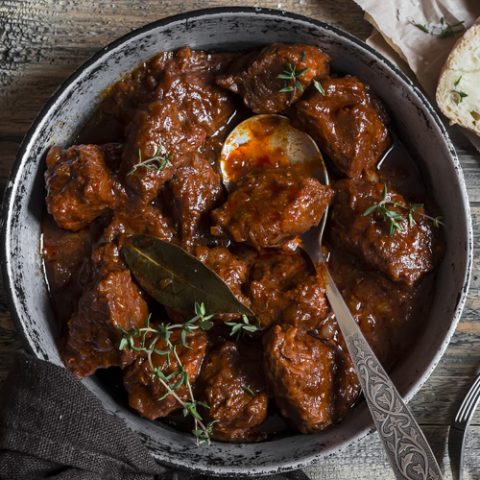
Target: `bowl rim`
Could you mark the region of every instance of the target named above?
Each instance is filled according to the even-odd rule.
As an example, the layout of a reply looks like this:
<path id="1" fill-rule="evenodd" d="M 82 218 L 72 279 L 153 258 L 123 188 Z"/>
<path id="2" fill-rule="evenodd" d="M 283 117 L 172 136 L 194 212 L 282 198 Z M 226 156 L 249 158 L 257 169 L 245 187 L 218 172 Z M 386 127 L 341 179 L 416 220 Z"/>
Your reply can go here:
<path id="1" fill-rule="evenodd" d="M 213 15 L 228 14 L 264 15 L 279 19 L 288 19 L 302 22 L 333 33 L 353 43 L 356 48 L 365 50 L 378 61 L 386 65 L 414 94 L 435 123 L 448 149 L 450 160 L 453 164 L 465 209 L 466 227 L 465 271 L 461 291 L 457 299 L 452 320 L 440 347 L 419 379 L 411 385 L 403 398 L 407 402 L 414 396 L 430 376 L 444 354 L 454 333 L 463 311 L 470 283 L 473 259 L 473 231 L 470 205 L 463 171 L 454 147 L 445 126 L 436 110 L 419 87 L 391 61 L 361 39 L 342 29 L 311 17 L 283 10 L 259 7 L 217 7 L 194 10 L 170 16 L 151 22 L 133 30 L 111 42 L 91 56 L 71 73 L 53 92 L 32 122 L 20 145 L 9 174 L 9 179 L 3 195 L 1 218 L 1 236 L 2 244 L 0 262 L 10 315 L 24 346 L 28 352 L 36 356 L 15 306 L 16 295 L 14 291 L 9 259 L 9 237 L 12 220 L 11 216 L 17 191 L 15 185 L 21 171 L 22 163 L 31 146 L 32 141 L 51 110 L 68 87 L 80 77 L 85 70 L 111 51 L 134 38 L 157 28 L 167 26 L 174 22 Z M 169 461 L 161 460 L 166 465 L 214 475 L 265 475 L 305 468 L 321 458 L 343 450 L 375 430 L 373 423 L 339 446 L 321 453 L 307 455 L 297 460 L 288 460 L 280 464 L 244 467 L 211 465 L 210 471 L 203 466 L 196 467 L 184 459 L 175 464 Z"/>

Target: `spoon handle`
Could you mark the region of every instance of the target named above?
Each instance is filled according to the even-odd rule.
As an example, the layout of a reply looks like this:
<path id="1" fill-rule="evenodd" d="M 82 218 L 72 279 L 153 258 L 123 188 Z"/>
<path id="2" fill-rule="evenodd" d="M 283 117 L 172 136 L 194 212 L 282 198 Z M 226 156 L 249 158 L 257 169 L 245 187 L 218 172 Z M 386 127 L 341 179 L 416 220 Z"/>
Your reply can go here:
<path id="1" fill-rule="evenodd" d="M 410 410 L 406 405 L 370 347 L 350 312 L 341 294 L 335 284 L 328 270 L 324 273 L 326 277 L 326 294 L 346 342 L 374 422 L 383 444 L 394 472 L 397 479 L 422 480 L 439 480 L 443 479 L 441 471 L 426 439 Z"/>

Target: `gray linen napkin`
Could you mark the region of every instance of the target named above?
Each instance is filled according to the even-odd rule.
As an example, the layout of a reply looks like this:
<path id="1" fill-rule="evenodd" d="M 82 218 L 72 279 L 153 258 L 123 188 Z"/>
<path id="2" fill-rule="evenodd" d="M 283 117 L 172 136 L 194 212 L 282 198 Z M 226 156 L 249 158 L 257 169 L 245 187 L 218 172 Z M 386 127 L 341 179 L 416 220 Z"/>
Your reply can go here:
<path id="1" fill-rule="evenodd" d="M 19 353 L 0 393 L 0 480 L 168 480 L 205 480 L 209 477 L 183 472 L 171 472 L 155 462 L 138 437 L 125 426 L 121 420 L 107 413 L 97 398 L 67 370 L 42 360 Z M 281 476 L 268 477 L 272 480 L 293 479 L 297 480 L 308 479 L 301 471 Z"/>

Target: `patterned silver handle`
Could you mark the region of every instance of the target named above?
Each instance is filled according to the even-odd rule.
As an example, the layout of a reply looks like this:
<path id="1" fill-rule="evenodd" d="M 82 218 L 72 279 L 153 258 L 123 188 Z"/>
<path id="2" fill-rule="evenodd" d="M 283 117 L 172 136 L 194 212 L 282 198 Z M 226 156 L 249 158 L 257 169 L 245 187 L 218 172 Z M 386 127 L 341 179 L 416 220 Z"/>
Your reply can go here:
<path id="1" fill-rule="evenodd" d="M 343 298 L 327 270 L 326 275 L 327 284 L 326 291 L 327 297 L 335 314 L 339 326 L 342 332 L 352 359 L 374 422 L 383 444 L 394 472 L 397 479 L 420 480 L 442 480 L 442 474 L 437 462 L 423 433 L 409 409 L 403 401 L 397 390 L 376 357 L 351 314 Z"/>

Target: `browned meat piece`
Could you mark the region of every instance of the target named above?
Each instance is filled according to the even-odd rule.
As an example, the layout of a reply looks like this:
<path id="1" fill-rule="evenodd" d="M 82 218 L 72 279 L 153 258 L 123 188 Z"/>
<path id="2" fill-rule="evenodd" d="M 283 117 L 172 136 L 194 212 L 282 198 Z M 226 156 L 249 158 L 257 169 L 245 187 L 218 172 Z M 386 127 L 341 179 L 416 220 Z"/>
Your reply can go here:
<path id="1" fill-rule="evenodd" d="M 101 118 L 103 117 L 116 120 L 120 124 L 116 127 L 120 130 L 131 121 L 138 106 L 151 100 L 154 96 L 155 90 L 161 78 L 165 65 L 173 56 L 173 52 L 161 52 L 146 63 L 126 75 L 115 84 L 100 106 L 100 112 Z"/>
<path id="2" fill-rule="evenodd" d="M 434 237 L 430 223 L 423 215 L 423 208 L 417 208 L 413 214 L 414 223 L 410 224 L 407 220 L 408 207 L 404 198 L 400 195 L 394 192 L 389 193 L 391 200 L 399 205 L 388 207 L 403 214 L 404 220 L 399 221 L 401 230 L 391 231 L 389 221 L 385 219 L 379 210 L 368 215 L 364 214 L 368 208 L 382 201 L 384 194 L 384 184 L 350 180 L 343 180 L 336 184 L 336 195 L 330 219 L 332 242 L 342 246 L 353 253 L 374 268 L 380 270 L 393 280 L 412 285 L 425 273 L 432 269 L 434 265 Z"/>
<path id="3" fill-rule="evenodd" d="M 200 224 L 202 220 L 205 220 L 205 215 L 214 207 L 222 192 L 222 187 L 219 174 L 214 171 L 209 162 L 196 155 L 191 162 L 184 167 L 179 168 L 170 183 L 170 188 L 172 196 L 174 200 L 174 211 L 182 246 L 186 249 L 191 250 L 199 233 Z"/>
<path id="4" fill-rule="evenodd" d="M 322 184 L 314 178 L 301 175 L 292 168 L 266 168 L 248 174 L 239 180 L 236 188 L 229 196 L 225 204 L 212 212 L 213 220 L 228 232 L 236 242 L 245 242 L 258 249 L 268 247 L 278 246 L 303 233 L 319 223 L 333 195 L 332 189 Z"/>
<path id="5" fill-rule="evenodd" d="M 84 261 L 89 255 L 91 246 L 88 228 L 77 232 L 68 232 L 57 227 L 51 219 L 43 222 L 43 255 L 48 282 L 50 291 L 55 292 L 69 285 L 76 277 Z"/>
<path id="6" fill-rule="evenodd" d="M 334 349 L 317 339 L 294 327 L 275 325 L 264 335 L 264 346 L 265 374 L 273 391 L 275 400 L 283 416 L 290 420 L 291 424 L 304 433 L 313 432 L 322 430 L 334 422 L 335 408 L 334 376 L 335 372 L 335 353 Z"/>
<path id="7" fill-rule="evenodd" d="M 104 154 L 101 148 L 95 145 L 76 145 L 65 150 L 59 147 L 52 147 L 49 151 L 47 157 L 47 169 L 45 176 L 47 191 L 46 203 L 48 211 L 54 218 L 57 224 L 62 228 L 74 231 L 82 229 L 103 213 L 114 207 L 115 203 L 114 185 L 104 161 Z"/>
<path id="8" fill-rule="evenodd" d="M 106 276 L 109 272 L 117 270 L 124 270 L 127 268 L 125 263 L 121 254 L 121 247 L 115 242 L 108 242 L 104 243 L 99 243 L 92 252 L 90 260 L 91 272 L 91 278 Z"/>
<path id="9" fill-rule="evenodd" d="M 335 349 L 335 371 L 334 386 L 335 402 L 334 406 L 335 410 L 335 422 L 341 421 L 347 414 L 359 396 L 361 388 L 352 360 L 345 347 Z"/>
<path id="10" fill-rule="evenodd" d="M 328 306 L 325 295 L 325 283 L 322 275 L 316 275 L 309 273 L 309 265 L 299 253 L 286 251 L 268 251 L 261 253 L 257 260 L 253 263 L 248 286 L 246 290 L 248 296 L 251 300 L 251 307 L 256 315 L 261 326 L 266 327 L 281 320 L 287 323 L 309 329 L 317 328 L 328 312 Z"/>
<path id="11" fill-rule="evenodd" d="M 157 206 L 151 204 L 139 205 L 130 203 L 125 205 L 125 208 L 116 210 L 115 214 L 103 233 L 101 240 L 104 242 L 110 242 L 114 241 L 121 247 L 126 239 L 135 234 L 144 234 L 157 237 L 170 242 L 174 236 L 173 227 L 168 219 Z"/>
<path id="12" fill-rule="evenodd" d="M 130 406 L 147 418 L 153 420 L 157 418 L 166 416 L 181 407 L 180 403 L 170 394 L 165 396 L 167 391 L 158 378 L 153 375 L 151 367 L 144 353 L 137 357 L 134 363 L 125 369 L 123 383 L 128 393 Z M 194 384 L 199 374 L 205 354 L 207 341 L 205 333 L 200 331 L 189 334 L 187 341 L 190 348 L 182 347 L 179 331 L 175 329 L 170 338 L 171 342 L 176 345 L 177 353 L 188 376 L 190 384 Z M 166 355 L 152 354 L 152 363 L 155 368 L 159 368 L 167 376 L 179 370 L 178 362 L 173 355 L 168 363 Z M 189 400 L 187 387 L 184 383 L 175 392 L 182 401 Z M 163 340 L 158 340 L 156 349 L 167 351 Z M 179 380 L 179 375 L 174 375 L 169 384 L 174 386 Z"/>
<path id="13" fill-rule="evenodd" d="M 254 429 L 260 426 L 267 416 L 268 398 L 265 388 L 265 382 L 261 368 L 261 354 L 258 350 L 248 349 L 233 342 L 224 342 L 207 356 L 198 383 L 202 391 L 201 397 L 209 406 L 208 415 L 209 421 L 215 421 L 214 428 L 214 437 L 219 440 L 230 441 L 250 441 L 261 438 L 261 431 Z"/>
<path id="14" fill-rule="evenodd" d="M 336 343 L 326 342 L 307 333 L 304 330 L 286 325 L 275 325 L 264 335 L 264 354 L 265 374 L 273 391 L 276 402 L 283 416 L 288 419 L 292 425 L 304 433 L 319 431 L 340 420 L 345 416 L 359 394 L 360 386 L 350 358 Z"/>
<path id="15" fill-rule="evenodd" d="M 147 304 L 143 299 L 138 288 L 133 282 L 129 271 L 118 268 L 111 268 L 108 272 L 104 271 L 102 276 L 96 277 L 85 290 L 81 297 L 76 311 L 68 322 L 68 332 L 62 355 L 65 363 L 76 376 L 83 377 L 93 374 L 98 368 L 107 368 L 113 366 L 124 366 L 133 360 L 131 354 L 126 355 L 119 351 L 119 343 L 122 335 L 120 329 L 129 329 L 142 327 L 148 315 Z"/>
<path id="16" fill-rule="evenodd" d="M 89 280 L 89 267 L 88 260 L 91 248 L 91 243 L 89 229 L 83 229 L 77 232 L 72 232 L 61 229 L 57 226 L 52 217 L 46 216 L 43 221 L 42 226 L 43 234 L 42 238 L 43 254 L 46 275 L 53 308 L 61 336 L 64 336 L 67 324 L 77 306 L 80 297 L 86 284 Z"/>
<path id="17" fill-rule="evenodd" d="M 282 112 L 299 99 L 306 87 L 311 83 L 314 78 L 323 78 L 329 74 L 329 57 L 319 49 L 310 45 L 294 44 L 290 45 L 277 43 L 267 46 L 256 55 L 249 54 L 241 60 L 236 72 L 217 77 L 217 84 L 242 96 L 245 104 L 249 108 L 255 113 L 275 113 Z M 292 79 L 282 79 L 277 77 L 287 74 L 287 71 L 291 73 Z"/>
<path id="18" fill-rule="evenodd" d="M 239 301 L 248 306 L 250 303 L 249 299 L 243 295 L 241 288 L 248 278 L 248 269 L 247 264 L 224 247 L 219 247 L 209 248 L 205 246 L 197 246 L 195 249 L 195 256 L 224 280 L 230 289 L 239 300 Z"/>
<path id="19" fill-rule="evenodd" d="M 325 94 L 317 92 L 305 100 L 300 101 L 296 106 L 295 117 L 301 128 L 306 130 L 318 143 L 321 149 L 327 154 L 338 169 L 349 177 L 359 177 L 362 172 L 373 169 L 390 144 L 390 140 L 387 129 L 382 119 L 378 102 L 373 100 L 368 90 L 368 86 L 353 76 L 348 76 L 341 78 L 332 78 L 322 81 Z"/>
<path id="20" fill-rule="evenodd" d="M 177 51 L 174 58 L 166 63 L 162 78 L 157 88 L 155 99 L 137 111 L 128 129 L 127 141 L 124 150 L 121 172 L 127 186 L 147 202 L 156 196 L 160 187 L 175 174 L 176 169 L 186 164 L 210 136 L 214 135 L 223 126 L 234 111 L 234 105 L 228 94 L 212 84 L 212 72 L 208 70 L 212 58 L 204 52 L 193 52 L 187 48 Z M 140 166 L 140 162 L 147 162 L 148 165 Z"/>
<path id="21" fill-rule="evenodd" d="M 288 297 L 289 303 L 283 312 L 283 322 L 306 329 L 313 329 L 318 327 L 323 319 L 327 316 L 329 309 L 325 293 L 325 280 L 321 273 L 314 275 L 304 272 L 299 279 L 293 289 L 288 292 Z"/>
<path id="22" fill-rule="evenodd" d="M 386 369 L 388 368 L 401 353 L 402 349 L 411 337 L 408 333 L 411 315 L 412 301 L 412 290 L 400 283 L 396 283 L 388 279 L 380 273 L 366 270 L 345 251 L 333 248 L 330 253 L 329 260 L 329 269 L 351 312 L 367 339 L 370 345 Z M 321 331 L 323 339 L 339 339 L 340 335 L 336 321 L 330 320 Z"/>
<path id="23" fill-rule="evenodd" d="M 108 143 L 100 146 L 104 153 L 105 162 L 108 168 L 113 172 L 117 172 L 120 166 L 122 155 L 123 149 L 123 145 L 120 143 Z"/>
<path id="24" fill-rule="evenodd" d="M 263 251 L 253 265 L 250 276 L 250 280 L 246 291 L 248 296 L 251 300 L 251 307 L 262 327 L 266 327 L 275 322 L 280 320 L 282 313 L 290 302 L 286 292 L 294 287 L 297 279 L 301 277 L 302 273 L 306 267 L 306 263 L 302 256 L 294 252 L 270 251 Z"/>

